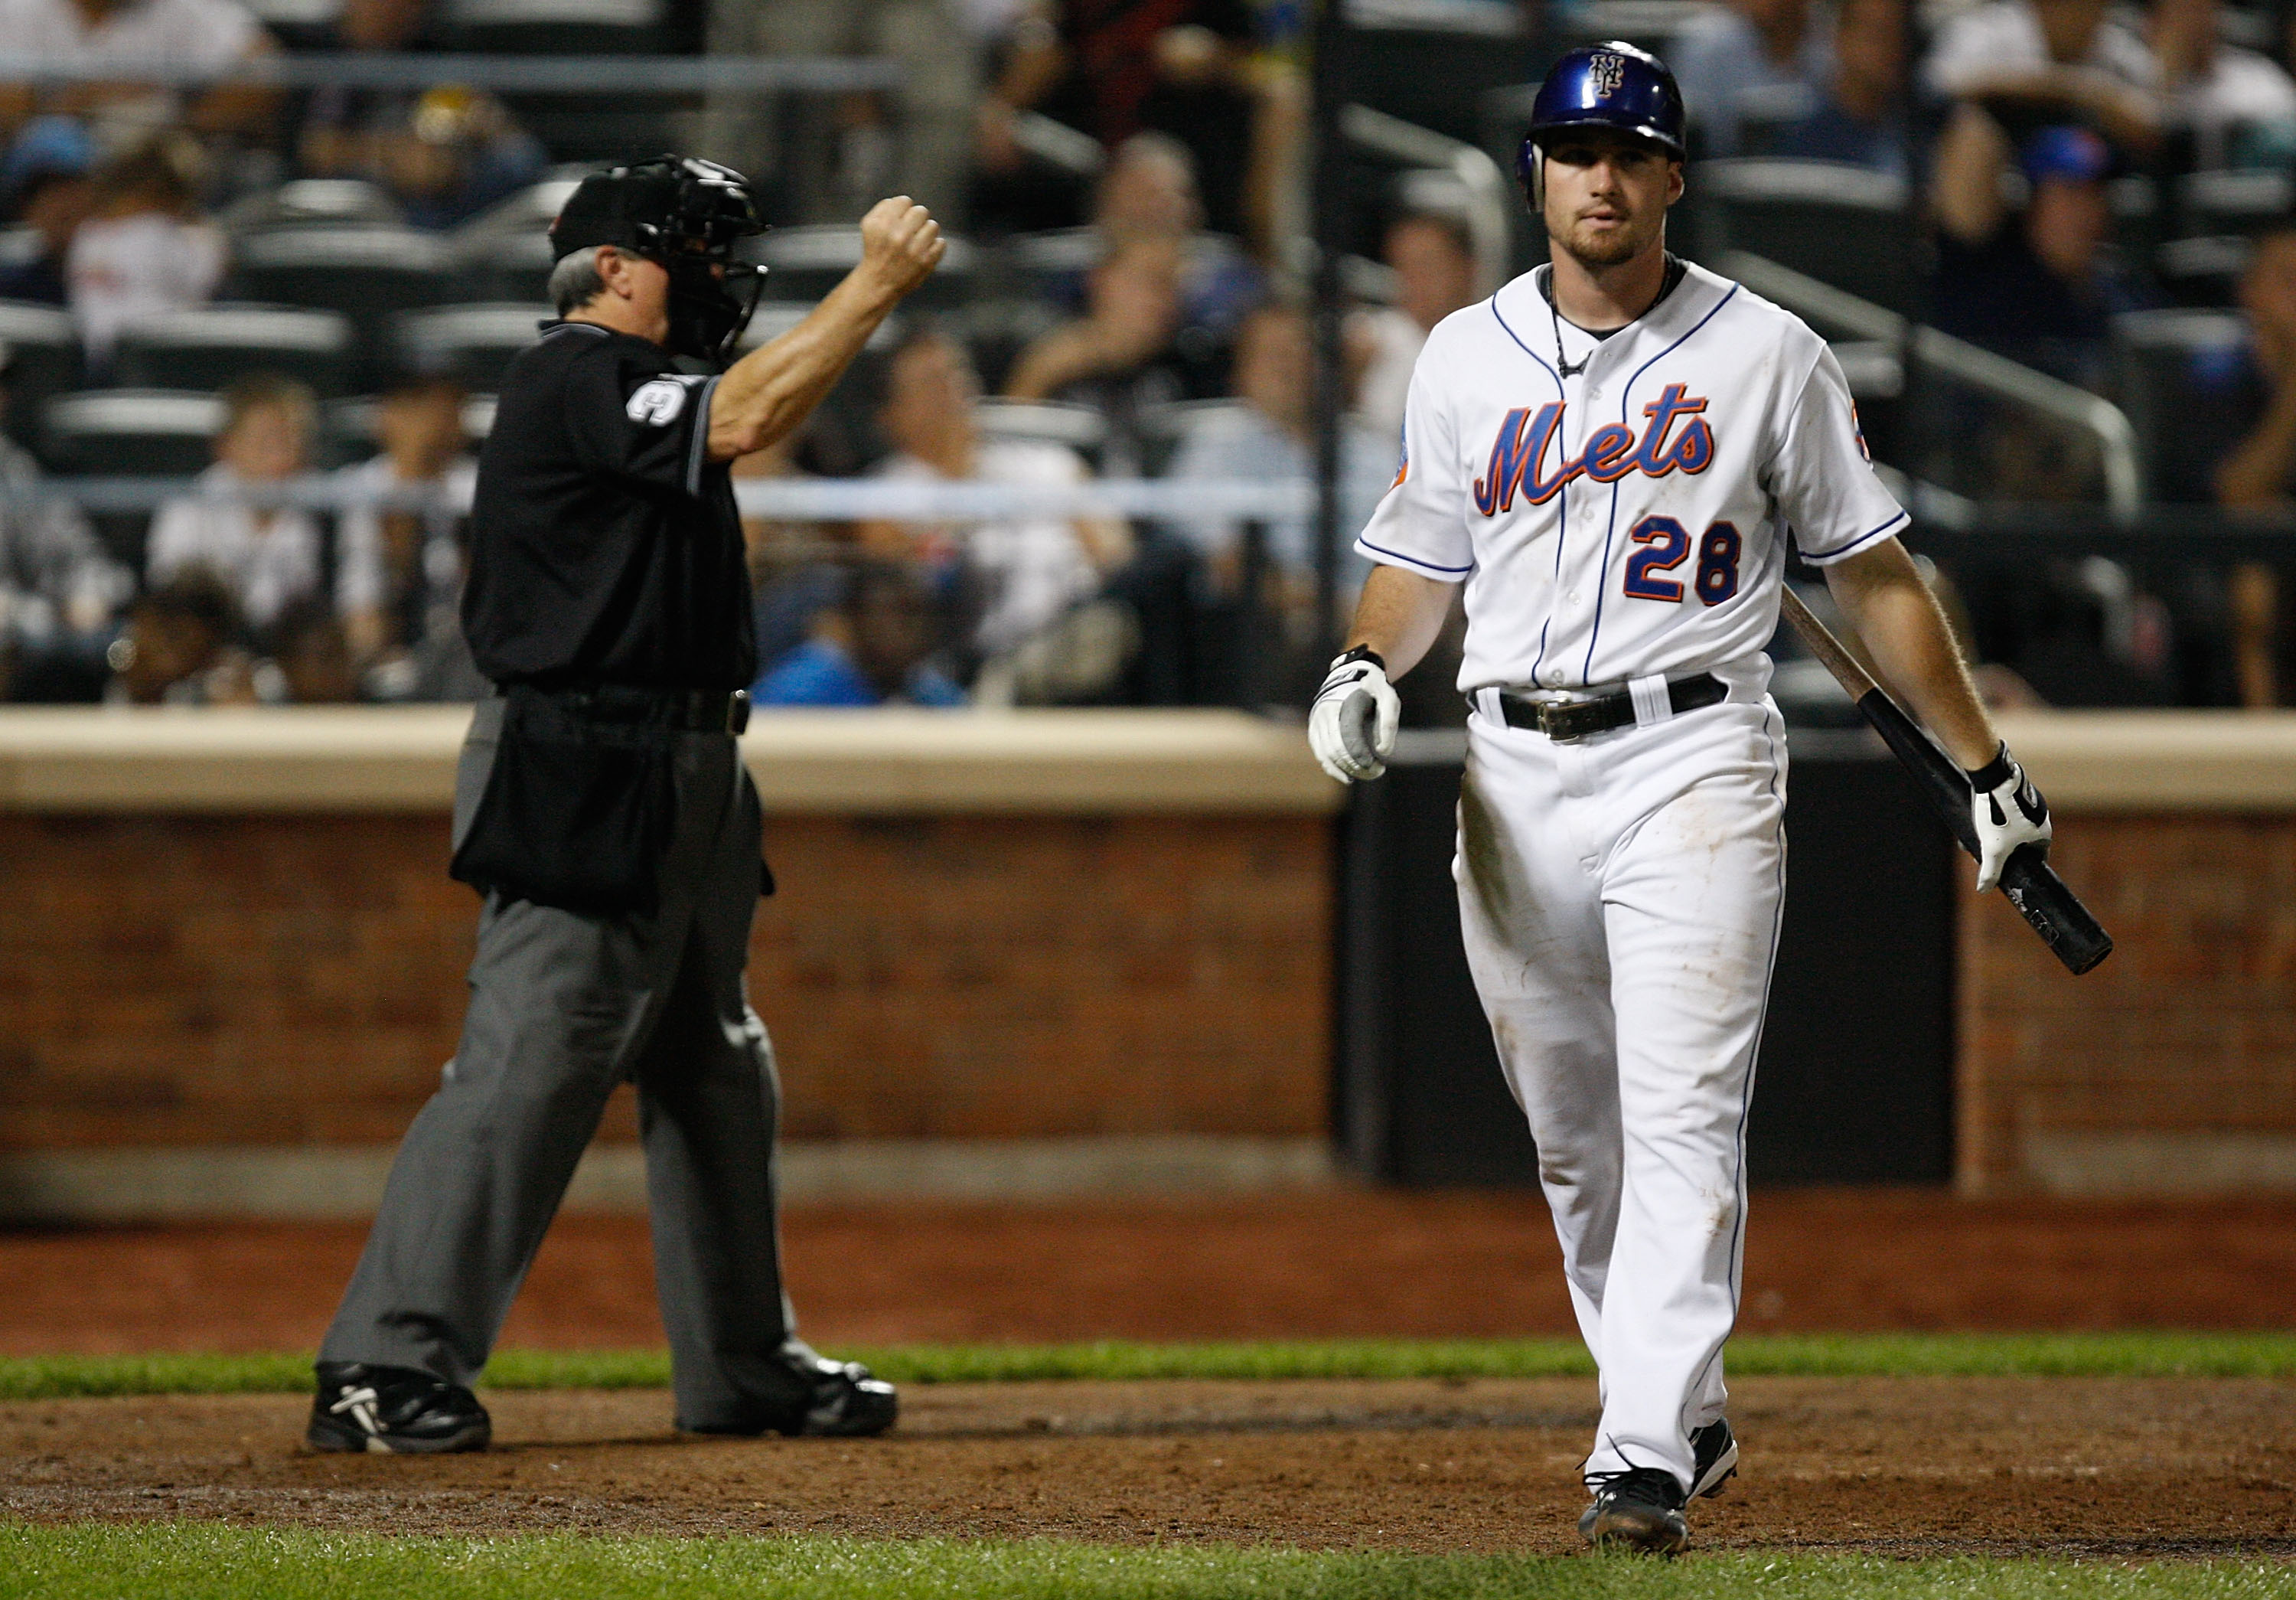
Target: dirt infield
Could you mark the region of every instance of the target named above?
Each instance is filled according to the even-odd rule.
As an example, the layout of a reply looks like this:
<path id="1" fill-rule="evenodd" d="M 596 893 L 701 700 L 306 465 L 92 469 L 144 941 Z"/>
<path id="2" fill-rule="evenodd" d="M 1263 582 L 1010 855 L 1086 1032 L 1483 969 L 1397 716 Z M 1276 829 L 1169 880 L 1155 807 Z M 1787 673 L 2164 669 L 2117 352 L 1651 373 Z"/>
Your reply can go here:
<path id="1" fill-rule="evenodd" d="M 1570 1550 L 1578 1503 L 1573 1472 L 1594 1418 L 1590 1383 L 1542 1382 L 1019 1384 L 912 1388 L 900 1431 L 880 1442 L 689 1440 L 668 1431 L 669 1399 L 658 1391 L 503 1393 L 491 1397 L 501 1444 L 488 1455 L 443 1458 L 313 1456 L 296 1448 L 305 1400 L 267 1395 L 0 1405 L 0 1516 L 43 1520 L 182 1517 L 398 1532 L 836 1532 L 864 1536 L 1061 1537 L 1107 1541 L 1217 1540 L 1432 1551 Z M 1746 1449 L 1741 1481 L 1693 1514 L 1702 1547 L 2087 1555 L 2296 1555 L 2296 1384 L 2251 1381 L 1751 1379 L 1736 1385 L 1733 1411 Z"/>
<path id="2" fill-rule="evenodd" d="M 785 1227 L 789 1278 L 808 1333 L 822 1344 L 1359 1336 L 1472 1337 L 1574 1333 L 1545 1206 L 1534 1194 L 1432 1194 L 1341 1190 L 1308 1195 L 1009 1205 L 917 1203 L 793 1207 Z M 2296 1200 L 2116 1202 L 2032 1200 L 1971 1202 L 1926 1189 L 1758 1191 L 1750 1211 L 1742 1331 L 2282 1328 L 2296 1324 Z M 314 1348 L 365 1233 L 358 1225 L 221 1224 L 190 1227 L 0 1231 L 0 1355 Z M 660 1345 L 646 1230 L 638 1218 L 566 1218 L 549 1236 L 504 1333 L 507 1344 L 562 1349 Z"/>

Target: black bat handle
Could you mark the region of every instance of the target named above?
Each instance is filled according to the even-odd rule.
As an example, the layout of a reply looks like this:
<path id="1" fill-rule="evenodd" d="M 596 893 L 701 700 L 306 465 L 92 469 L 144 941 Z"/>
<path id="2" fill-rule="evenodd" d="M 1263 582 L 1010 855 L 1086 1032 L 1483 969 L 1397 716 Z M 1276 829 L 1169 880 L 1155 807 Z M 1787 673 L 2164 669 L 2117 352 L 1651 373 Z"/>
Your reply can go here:
<path id="1" fill-rule="evenodd" d="M 2104 960 L 2114 948 L 2110 935 L 2046 862 L 2046 845 L 2034 842 L 2019 848 L 2004 866 L 1999 884 L 2004 894 L 2071 973 L 2078 975 L 2088 972 Z"/>
<path id="2" fill-rule="evenodd" d="M 2087 973 L 2112 951 L 2112 938 L 2047 863 L 2046 843 L 2021 846 L 2005 865 L 1999 887 L 2018 912 L 2072 974 Z M 1974 858 L 1979 851 L 1967 779 L 1883 691 L 1875 687 L 1858 700 L 1858 708 L 1915 780 L 1964 849 Z"/>

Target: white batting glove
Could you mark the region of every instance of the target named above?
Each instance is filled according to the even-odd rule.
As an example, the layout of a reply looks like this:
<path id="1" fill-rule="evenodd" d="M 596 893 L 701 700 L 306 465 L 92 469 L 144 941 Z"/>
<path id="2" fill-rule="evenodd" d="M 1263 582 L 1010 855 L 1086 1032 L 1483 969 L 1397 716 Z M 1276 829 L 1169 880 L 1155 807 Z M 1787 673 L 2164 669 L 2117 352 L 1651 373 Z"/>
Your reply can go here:
<path id="1" fill-rule="evenodd" d="M 1388 680 L 1382 658 L 1366 648 L 1358 647 L 1336 658 L 1310 710 L 1308 726 L 1311 747 L 1324 770 L 1341 783 L 1382 776 L 1395 741 L 1400 710 L 1399 699 Z"/>
<path id="2" fill-rule="evenodd" d="M 1968 774 L 1972 791 L 1972 813 L 1980 851 L 1976 890 L 1982 894 L 1994 888 L 2011 854 L 2027 843 L 2046 843 L 2054 835 L 2047 804 L 2004 743 L 1993 762 Z"/>

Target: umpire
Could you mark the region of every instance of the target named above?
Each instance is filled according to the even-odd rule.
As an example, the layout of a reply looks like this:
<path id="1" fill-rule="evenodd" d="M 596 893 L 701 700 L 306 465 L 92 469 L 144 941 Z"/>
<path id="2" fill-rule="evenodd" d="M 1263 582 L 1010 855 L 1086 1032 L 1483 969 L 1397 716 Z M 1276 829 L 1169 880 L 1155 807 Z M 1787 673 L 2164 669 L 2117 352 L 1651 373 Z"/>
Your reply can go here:
<path id="1" fill-rule="evenodd" d="M 627 1078 L 638 1087 L 660 1304 L 672 1349 L 678 1427 L 701 1433 L 873 1435 L 895 1421 L 896 1393 L 859 1366 L 825 1361 L 797 1338 L 781 1280 L 772 1162 L 779 1095 L 768 1037 L 744 995 L 744 964 L 755 900 L 771 886 L 760 857 L 761 809 L 736 750 L 757 663 L 742 539 L 726 464 L 787 436 L 804 421 L 895 305 L 928 278 L 945 251 L 937 223 L 905 197 L 881 201 L 862 222 L 863 261 L 792 331 L 724 368 L 757 300 L 757 270 L 734 259 L 740 242 L 764 228 L 742 175 L 701 160 L 665 157 L 586 178 L 553 226 L 554 320 L 509 369 L 479 471 L 463 620 L 476 663 L 498 689 L 479 706 L 457 768 L 453 873 L 484 893 L 465 1022 L 455 1056 L 399 1150 L 373 1230 L 321 1350 L 308 1443 L 324 1451 L 438 1452 L 484 1448 L 491 1424 L 471 1391 L 611 1092 Z"/>

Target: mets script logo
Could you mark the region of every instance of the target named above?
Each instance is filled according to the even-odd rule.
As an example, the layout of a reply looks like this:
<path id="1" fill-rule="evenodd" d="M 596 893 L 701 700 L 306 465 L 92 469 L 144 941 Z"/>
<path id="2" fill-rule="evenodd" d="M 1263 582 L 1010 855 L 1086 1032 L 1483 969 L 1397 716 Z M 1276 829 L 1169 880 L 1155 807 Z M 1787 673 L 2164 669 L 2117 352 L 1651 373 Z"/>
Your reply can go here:
<path id="1" fill-rule="evenodd" d="M 1543 505 L 1580 475 L 1600 483 L 1614 482 L 1636 471 L 1657 479 L 1678 470 L 1693 475 L 1706 471 L 1714 455 L 1711 429 L 1700 414 L 1709 404 L 1705 398 L 1687 398 L 1684 384 L 1667 385 L 1657 401 L 1641 409 L 1648 423 L 1638 439 L 1635 430 L 1622 423 L 1608 423 L 1592 430 L 1578 456 L 1559 463 L 1552 478 L 1543 476 L 1547 454 L 1562 423 L 1567 403 L 1548 403 L 1534 413 L 1526 407 L 1509 410 L 1497 431 L 1486 474 L 1472 485 L 1476 506 L 1485 517 L 1510 511 L 1519 490 L 1531 505 Z M 1689 423 L 1669 440 L 1677 421 L 1685 418 Z"/>
<path id="2" fill-rule="evenodd" d="M 1608 99 L 1622 86 L 1626 74 L 1626 62 L 1620 55 L 1605 53 L 1597 53 L 1590 57 L 1588 67 L 1589 78 L 1595 95 L 1599 99 Z"/>

